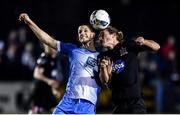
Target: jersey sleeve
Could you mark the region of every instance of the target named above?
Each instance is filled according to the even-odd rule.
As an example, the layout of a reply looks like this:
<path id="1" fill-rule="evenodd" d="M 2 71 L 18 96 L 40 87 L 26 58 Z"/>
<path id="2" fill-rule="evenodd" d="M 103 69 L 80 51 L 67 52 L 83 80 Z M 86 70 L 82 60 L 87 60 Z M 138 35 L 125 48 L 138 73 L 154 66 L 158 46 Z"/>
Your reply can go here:
<path id="1" fill-rule="evenodd" d="M 66 43 L 59 41 L 57 43 L 57 48 L 58 52 L 62 53 L 63 54 L 69 55 L 72 51 L 73 49 L 77 48 L 77 46 L 73 44 L 69 43 Z"/>

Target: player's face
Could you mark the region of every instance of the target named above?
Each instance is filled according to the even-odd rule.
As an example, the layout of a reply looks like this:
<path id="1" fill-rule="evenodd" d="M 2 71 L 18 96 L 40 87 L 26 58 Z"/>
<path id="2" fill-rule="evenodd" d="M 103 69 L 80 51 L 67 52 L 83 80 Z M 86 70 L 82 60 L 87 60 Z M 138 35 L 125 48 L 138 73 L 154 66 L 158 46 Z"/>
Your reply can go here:
<path id="1" fill-rule="evenodd" d="M 79 42 L 83 43 L 87 43 L 94 37 L 94 33 L 92 32 L 88 26 L 84 25 L 83 25 L 79 27 L 78 30 L 78 38 Z"/>
<path id="2" fill-rule="evenodd" d="M 110 34 L 107 30 L 103 30 L 103 32 L 102 30 L 99 36 L 99 40 L 102 47 L 106 48 L 110 48 L 111 49 L 114 43 L 114 34 Z"/>

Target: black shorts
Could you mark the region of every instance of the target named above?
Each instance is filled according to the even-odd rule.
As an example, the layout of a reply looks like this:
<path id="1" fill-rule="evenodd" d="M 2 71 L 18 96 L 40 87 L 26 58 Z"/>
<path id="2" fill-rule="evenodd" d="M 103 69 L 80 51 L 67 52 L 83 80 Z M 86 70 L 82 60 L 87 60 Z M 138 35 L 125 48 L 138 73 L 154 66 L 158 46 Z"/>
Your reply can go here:
<path id="1" fill-rule="evenodd" d="M 144 101 L 142 98 L 136 98 L 138 99 L 133 99 L 127 100 L 125 99 L 121 101 L 117 101 L 119 102 L 115 104 L 115 107 L 113 111 L 113 114 L 145 114 L 147 113 Z"/>
<path id="2" fill-rule="evenodd" d="M 52 92 L 51 87 L 47 84 L 44 82 L 37 80 L 35 81 L 35 85 L 34 89 L 32 93 L 31 100 L 33 104 L 33 106 L 41 107 L 45 110 L 49 110 L 54 107 L 58 104 L 56 99 Z"/>

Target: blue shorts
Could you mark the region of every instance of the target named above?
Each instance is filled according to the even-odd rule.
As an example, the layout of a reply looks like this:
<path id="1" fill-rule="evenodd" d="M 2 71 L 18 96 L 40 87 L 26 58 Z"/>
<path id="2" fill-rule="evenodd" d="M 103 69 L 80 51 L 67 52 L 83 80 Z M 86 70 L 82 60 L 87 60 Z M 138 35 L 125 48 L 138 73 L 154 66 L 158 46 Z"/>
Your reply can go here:
<path id="1" fill-rule="evenodd" d="M 96 108 L 94 104 L 87 100 L 83 99 L 75 99 L 63 97 L 59 104 L 57 106 L 54 110 L 53 114 L 95 114 L 95 110 Z"/>

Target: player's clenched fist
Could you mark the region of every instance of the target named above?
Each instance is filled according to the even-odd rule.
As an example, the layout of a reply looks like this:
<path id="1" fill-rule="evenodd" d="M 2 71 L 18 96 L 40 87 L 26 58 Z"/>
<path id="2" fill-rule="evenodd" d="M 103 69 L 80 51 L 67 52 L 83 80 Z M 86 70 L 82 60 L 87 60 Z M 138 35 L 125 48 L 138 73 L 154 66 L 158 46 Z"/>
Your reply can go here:
<path id="1" fill-rule="evenodd" d="M 28 24 L 28 22 L 29 24 L 31 20 L 28 15 L 29 14 L 24 13 L 21 13 L 19 16 L 19 21 L 23 21 Z"/>
<path id="2" fill-rule="evenodd" d="M 143 37 L 139 37 L 134 41 L 139 45 L 144 45 L 145 39 Z"/>

